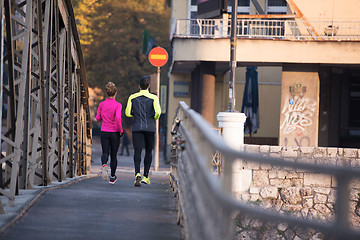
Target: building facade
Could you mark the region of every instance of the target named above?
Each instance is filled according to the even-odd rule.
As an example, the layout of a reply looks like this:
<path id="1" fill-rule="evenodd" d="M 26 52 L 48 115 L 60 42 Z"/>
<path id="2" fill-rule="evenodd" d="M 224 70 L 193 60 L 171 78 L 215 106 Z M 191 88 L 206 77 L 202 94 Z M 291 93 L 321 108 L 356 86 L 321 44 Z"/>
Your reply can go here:
<path id="1" fill-rule="evenodd" d="M 357 12 L 360 7 L 360 2 L 353 0 L 323 0 L 319 1 L 301 0 L 239 0 L 237 12 L 237 31 L 235 85 L 235 109 L 241 111 L 246 75 L 246 66 L 257 66 L 260 125 L 257 132 L 245 138 L 245 142 L 251 143 L 287 146 L 305 146 L 360 147 L 360 48 L 360 16 Z M 198 11 L 198 4 L 196 0 L 172 0 L 171 25 L 170 37 L 172 50 L 171 55 L 171 65 L 169 69 L 168 126 L 170 126 L 179 101 L 185 101 L 189 106 L 203 115 L 205 119 L 216 127 L 217 123 L 216 118 L 217 112 L 227 111 L 229 102 L 230 41 L 231 5 L 233 1 L 208 0 L 203 2 L 216 2 L 224 5 L 214 16 L 214 11 Z"/>

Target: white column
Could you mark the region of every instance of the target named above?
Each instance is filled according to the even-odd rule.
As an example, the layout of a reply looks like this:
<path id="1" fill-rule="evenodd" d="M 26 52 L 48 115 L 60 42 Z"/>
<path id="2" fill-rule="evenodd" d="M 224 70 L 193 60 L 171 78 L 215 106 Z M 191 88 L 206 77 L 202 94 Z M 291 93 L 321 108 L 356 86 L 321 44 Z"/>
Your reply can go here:
<path id="1" fill-rule="evenodd" d="M 222 136 L 225 143 L 235 150 L 242 151 L 242 146 L 244 143 L 244 124 L 246 120 L 246 117 L 244 113 L 232 112 L 221 112 L 217 114 L 217 119 L 219 123 L 219 126 L 222 130 Z M 251 182 L 252 176 L 251 170 L 243 169 L 243 165 L 241 160 L 237 159 L 234 163 L 232 167 L 231 191 L 234 193 L 245 192 L 249 190 Z M 224 163 L 226 166 L 226 158 Z"/>

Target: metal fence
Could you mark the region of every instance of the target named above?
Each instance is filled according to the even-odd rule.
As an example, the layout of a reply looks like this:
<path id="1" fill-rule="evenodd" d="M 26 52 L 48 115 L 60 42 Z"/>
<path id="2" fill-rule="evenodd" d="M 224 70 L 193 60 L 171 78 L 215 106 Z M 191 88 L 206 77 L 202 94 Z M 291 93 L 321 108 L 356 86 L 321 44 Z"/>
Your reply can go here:
<path id="1" fill-rule="evenodd" d="M 213 127 L 203 119 L 201 115 L 188 107 L 184 102 L 180 102 L 175 116 L 172 134 L 172 166 L 171 174 L 172 184 L 178 201 L 179 221 L 183 228 L 183 238 L 188 239 L 231 239 L 236 237 L 236 220 L 239 213 L 243 216 L 260 219 L 269 223 L 281 222 L 299 228 L 314 229 L 333 239 L 360 239 L 360 232 L 356 231 L 350 226 L 348 210 L 349 198 L 349 184 L 351 180 L 360 177 L 360 168 L 351 168 L 286 161 L 280 158 L 264 157 L 234 150 L 227 146 Z M 269 164 L 276 167 L 284 167 L 294 169 L 303 169 L 324 174 L 330 174 L 335 177 L 338 186 L 335 207 L 336 211 L 335 222 L 320 222 L 282 214 L 275 211 L 267 210 L 236 200 L 231 194 L 233 164 L 241 160 L 254 163 Z M 217 154 L 221 154 L 222 175 L 214 174 L 213 156 Z"/>
<path id="2" fill-rule="evenodd" d="M 3 0 L 0 5 L 1 29 L 1 94 L 0 108 L 2 113 L 0 173 L 0 193 L 8 198 L 12 206 L 19 189 L 28 189 L 38 185 L 47 185 L 54 181 L 62 181 L 66 178 L 89 173 L 90 167 L 92 129 L 88 101 L 88 88 L 81 48 L 72 7 L 70 0 L 27 0 L 23 1 L 11 0 Z"/>
<path id="3" fill-rule="evenodd" d="M 360 41 L 360 21 L 316 21 L 286 20 L 280 20 L 244 19 L 238 19 L 237 24 L 237 37 L 242 38 L 280 39 L 293 40 L 304 40 L 327 41 Z M 230 20 L 224 19 L 181 19 L 176 21 L 176 27 L 174 37 L 185 38 L 230 38 L 230 28 L 231 24 Z"/>

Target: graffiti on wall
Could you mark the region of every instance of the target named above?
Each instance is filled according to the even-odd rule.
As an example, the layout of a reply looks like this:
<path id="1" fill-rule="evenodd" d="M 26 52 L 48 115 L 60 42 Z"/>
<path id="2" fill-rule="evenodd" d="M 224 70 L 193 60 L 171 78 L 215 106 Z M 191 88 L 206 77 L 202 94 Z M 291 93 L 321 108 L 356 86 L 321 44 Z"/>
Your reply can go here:
<path id="1" fill-rule="evenodd" d="M 299 146 L 310 146 L 310 139 L 306 136 L 308 128 L 313 124 L 313 117 L 316 112 L 317 106 L 317 102 L 314 100 L 305 96 L 306 94 L 306 86 L 302 86 L 302 84 L 295 84 L 295 86 L 290 86 L 289 89 L 290 94 L 282 110 L 282 112 L 284 119 L 281 124 L 280 127 L 284 134 L 288 136 L 290 135 L 294 137 L 294 142 Z M 288 139 L 286 136 L 285 141 L 285 145 L 287 145 Z"/>

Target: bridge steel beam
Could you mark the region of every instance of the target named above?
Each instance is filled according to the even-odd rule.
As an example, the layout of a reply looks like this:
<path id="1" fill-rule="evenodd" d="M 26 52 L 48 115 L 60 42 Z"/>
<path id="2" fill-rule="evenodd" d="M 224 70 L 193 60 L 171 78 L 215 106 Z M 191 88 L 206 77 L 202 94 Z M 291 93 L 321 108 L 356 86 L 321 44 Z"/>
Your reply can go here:
<path id="1" fill-rule="evenodd" d="M 0 106 L 4 105 L 3 104 L 3 69 L 4 69 L 3 65 L 3 61 L 4 51 L 3 53 L 4 47 L 4 40 L 3 42 L 4 34 L 4 16 L 3 18 L 4 12 L 4 1 L 1 1 L 0 4 Z M 2 132 L 2 109 L 0 109 L 0 132 Z M 5 214 L 2 202 L 0 200 L 0 214 Z M 0 165 L 0 179 L 3 179 L 2 162 Z M 0 154 L 1 155 L 2 155 L 1 151 Z"/>
<path id="2" fill-rule="evenodd" d="M 0 97 L 1 121 L 0 193 L 9 199 L 8 203 L 12 206 L 19 189 L 30 189 L 38 185 L 46 186 L 54 181 L 62 181 L 67 178 L 89 173 L 91 151 L 92 127 L 88 102 L 88 89 L 83 58 L 72 6 L 70 0 L 4 0 L 0 6 L 1 26 L 1 93 Z M 3 205 L 0 201 L 0 213 Z"/>

